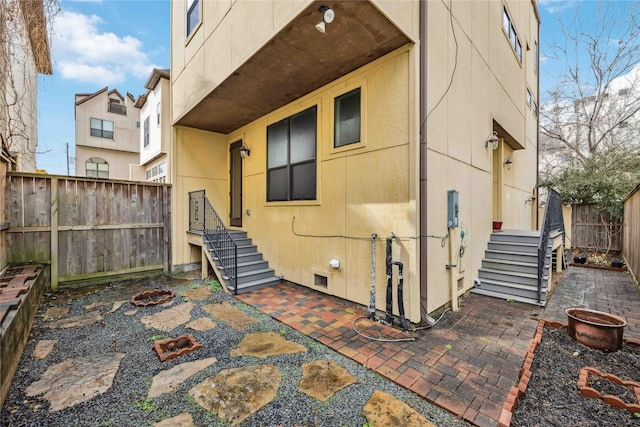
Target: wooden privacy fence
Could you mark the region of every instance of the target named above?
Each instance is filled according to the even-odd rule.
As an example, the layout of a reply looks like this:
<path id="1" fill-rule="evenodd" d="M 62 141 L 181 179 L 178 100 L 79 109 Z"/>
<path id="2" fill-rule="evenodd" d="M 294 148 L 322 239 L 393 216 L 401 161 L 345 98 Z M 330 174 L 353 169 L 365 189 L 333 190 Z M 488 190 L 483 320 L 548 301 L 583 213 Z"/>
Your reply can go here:
<path id="1" fill-rule="evenodd" d="M 624 202 L 624 235 L 623 254 L 629 269 L 632 272 L 637 284 L 640 280 L 640 183 L 630 194 Z"/>
<path id="2" fill-rule="evenodd" d="M 575 248 L 596 251 L 622 251 L 622 222 L 613 221 L 608 213 L 598 210 L 596 206 L 591 204 L 573 205 L 572 214 L 572 247 Z"/>
<path id="3" fill-rule="evenodd" d="M 9 225 L 6 236 L 8 262 L 12 264 L 31 262 L 49 264 L 51 268 L 51 286 L 56 289 L 58 283 L 94 279 L 124 274 L 156 270 L 168 271 L 170 263 L 170 185 L 164 184 L 97 180 L 85 178 L 16 173 L 8 173 L 7 178 L 6 199 L 6 215 Z"/>

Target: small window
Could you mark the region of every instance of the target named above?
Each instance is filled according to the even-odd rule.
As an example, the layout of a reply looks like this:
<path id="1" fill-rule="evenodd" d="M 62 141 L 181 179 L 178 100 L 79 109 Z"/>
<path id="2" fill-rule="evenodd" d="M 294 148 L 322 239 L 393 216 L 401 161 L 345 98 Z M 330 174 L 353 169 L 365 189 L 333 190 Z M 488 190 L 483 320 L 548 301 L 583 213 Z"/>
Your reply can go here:
<path id="1" fill-rule="evenodd" d="M 618 128 L 627 128 L 628 126 L 628 122 L 624 121 L 623 121 L 621 122 L 620 122 L 618 126 L 620 127 Z"/>
<path id="2" fill-rule="evenodd" d="M 86 177 L 102 178 L 109 178 L 109 165 L 104 159 L 96 157 L 88 159 L 85 163 Z"/>
<path id="3" fill-rule="evenodd" d="M 539 69 L 539 54 L 537 41 L 534 41 L 534 72 L 537 76 L 538 75 Z"/>
<path id="4" fill-rule="evenodd" d="M 316 160 L 317 108 L 315 106 L 282 120 L 267 127 L 267 201 L 316 200 Z"/>
<path id="5" fill-rule="evenodd" d="M 629 93 L 629 88 L 623 88 L 618 91 L 618 95 L 621 96 L 627 96 Z"/>
<path id="6" fill-rule="evenodd" d="M 503 9 L 503 29 L 516 56 L 519 62 L 522 63 L 522 45 L 518 37 L 516 32 L 515 27 L 507 10 L 506 5 Z"/>
<path id="7" fill-rule="evenodd" d="M 144 121 L 144 127 L 143 131 L 144 145 L 145 149 L 150 144 L 149 127 L 149 117 L 146 117 Z"/>
<path id="8" fill-rule="evenodd" d="M 360 142 L 361 138 L 361 89 L 358 88 L 335 98 L 334 105 L 334 147 L 340 147 L 355 143 Z"/>
<path id="9" fill-rule="evenodd" d="M 114 123 L 110 121 L 92 118 L 90 120 L 90 135 L 95 137 L 99 137 L 103 138 L 112 139 L 114 138 Z"/>
<path id="10" fill-rule="evenodd" d="M 116 99 L 109 99 L 108 111 L 112 113 L 123 115 L 126 115 L 126 106 L 122 105 L 121 106 L 120 100 Z"/>
<path id="11" fill-rule="evenodd" d="M 160 125 L 160 116 L 161 106 L 159 101 L 157 104 L 156 112 L 157 118 L 157 125 Z"/>
<path id="12" fill-rule="evenodd" d="M 531 107 L 532 105 L 532 95 L 529 89 L 527 89 L 526 92 L 526 101 L 528 106 Z"/>
<path id="13" fill-rule="evenodd" d="M 198 25 L 200 21 L 200 9 L 199 5 L 201 0 L 187 0 L 187 37 L 189 37 Z"/>
<path id="14" fill-rule="evenodd" d="M 140 128 L 140 123 L 138 120 L 136 123 L 136 127 L 139 128 Z"/>

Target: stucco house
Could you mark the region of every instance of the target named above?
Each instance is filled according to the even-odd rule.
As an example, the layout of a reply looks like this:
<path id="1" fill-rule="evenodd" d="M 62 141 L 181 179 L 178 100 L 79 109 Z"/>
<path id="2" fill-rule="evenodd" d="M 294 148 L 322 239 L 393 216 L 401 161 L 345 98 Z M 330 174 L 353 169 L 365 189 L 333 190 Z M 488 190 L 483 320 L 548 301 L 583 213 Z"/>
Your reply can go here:
<path id="1" fill-rule="evenodd" d="M 169 70 L 153 68 L 145 84 L 146 93 L 138 97 L 135 107 L 139 109 L 140 118 L 139 139 L 140 162 L 138 166 L 132 167 L 131 174 L 131 180 L 170 183 L 170 175 L 168 171 L 171 166 L 170 155 L 171 130 L 170 103 L 170 91 Z"/>
<path id="2" fill-rule="evenodd" d="M 139 164 L 140 126 L 140 110 L 135 107 L 136 100 L 132 94 L 128 93 L 124 96 L 116 89 L 109 90 L 107 86 L 94 93 L 81 93 L 75 94 L 75 134 L 76 176 L 130 180 L 131 168 Z"/>
<path id="3" fill-rule="evenodd" d="M 393 312 L 399 314 L 396 289 L 400 262 L 402 266 L 404 315 L 416 324 L 445 305 L 457 307 L 458 297 L 473 288 L 503 297 L 506 292 L 490 291 L 490 283 L 509 280 L 492 278 L 490 273 L 528 262 L 498 259 L 488 263 L 491 253 L 516 252 L 513 248 L 500 251 L 487 245 L 495 239 L 540 239 L 536 231 L 537 131 L 539 17 L 537 1 L 307 1 L 278 2 L 185 0 L 172 2 L 171 39 L 172 167 L 172 262 L 175 269 L 210 263 L 229 288 L 242 292 L 284 280 L 384 311 L 389 254 L 392 260 Z M 493 222 L 502 222 L 502 232 L 493 233 Z M 535 273 L 524 273 L 526 280 L 534 279 Z"/>

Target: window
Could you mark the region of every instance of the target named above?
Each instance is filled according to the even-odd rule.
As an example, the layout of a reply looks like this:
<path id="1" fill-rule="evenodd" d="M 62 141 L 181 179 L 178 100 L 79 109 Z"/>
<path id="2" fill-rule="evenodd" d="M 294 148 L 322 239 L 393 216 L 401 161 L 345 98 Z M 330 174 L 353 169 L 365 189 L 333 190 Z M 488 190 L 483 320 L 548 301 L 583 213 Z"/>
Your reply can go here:
<path id="1" fill-rule="evenodd" d="M 138 120 L 136 123 L 136 128 L 140 128 L 140 123 Z"/>
<path id="2" fill-rule="evenodd" d="M 109 112 L 117 114 L 126 115 L 126 106 L 120 104 L 120 100 L 116 99 L 109 99 L 109 103 L 108 110 Z"/>
<path id="3" fill-rule="evenodd" d="M 628 122 L 624 121 L 623 121 L 621 122 L 620 122 L 618 126 L 620 127 L 618 128 L 627 128 L 628 126 Z"/>
<path id="4" fill-rule="evenodd" d="M 145 148 L 150 145 L 149 128 L 149 117 L 146 117 L 144 121 L 143 137 L 144 141 L 144 146 Z"/>
<path id="5" fill-rule="evenodd" d="M 187 0 L 187 37 L 189 37 L 198 25 L 200 21 L 200 8 L 199 6 L 200 0 Z"/>
<path id="6" fill-rule="evenodd" d="M 529 89 L 527 87 L 526 94 L 526 101 L 528 106 L 531 107 L 532 105 L 532 95 Z"/>
<path id="7" fill-rule="evenodd" d="M 621 96 L 627 96 L 629 93 L 629 88 L 623 88 L 618 91 L 618 95 Z"/>
<path id="8" fill-rule="evenodd" d="M 508 12 L 505 5 L 503 8 L 503 29 L 515 53 L 517 58 L 520 63 L 522 62 L 522 46 L 520 41 L 515 30 L 515 28 Z"/>
<path id="9" fill-rule="evenodd" d="M 109 165 L 104 159 L 96 157 L 92 157 L 85 162 L 86 177 L 103 178 L 109 178 Z"/>
<path id="10" fill-rule="evenodd" d="M 160 125 L 160 110 L 161 112 L 160 101 L 159 103 L 158 101 L 156 110 L 157 120 L 157 125 Z"/>
<path id="11" fill-rule="evenodd" d="M 534 41 L 534 72 L 537 76 L 538 75 L 539 69 L 539 54 L 537 41 Z"/>
<path id="12" fill-rule="evenodd" d="M 315 106 L 282 120 L 267 127 L 267 201 L 316 200 L 316 161 L 317 107 Z"/>
<path id="13" fill-rule="evenodd" d="M 90 118 L 90 135 L 92 136 L 110 139 L 113 139 L 114 135 L 114 123 L 111 121 L 103 120 L 94 118 Z"/>
<path id="14" fill-rule="evenodd" d="M 334 147 L 339 147 L 359 142 L 361 138 L 361 89 L 358 88 L 335 98 L 334 105 Z"/>
<path id="15" fill-rule="evenodd" d="M 146 177 L 148 181 L 158 182 L 162 182 L 162 183 L 166 182 L 166 162 L 163 162 L 151 168 L 146 171 Z"/>

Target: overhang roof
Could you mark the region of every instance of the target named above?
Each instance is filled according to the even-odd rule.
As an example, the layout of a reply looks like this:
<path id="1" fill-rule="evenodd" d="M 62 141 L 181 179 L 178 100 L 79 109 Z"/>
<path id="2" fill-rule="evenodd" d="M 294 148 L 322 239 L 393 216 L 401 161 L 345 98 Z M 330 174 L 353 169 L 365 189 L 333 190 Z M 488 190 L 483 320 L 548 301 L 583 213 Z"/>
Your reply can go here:
<path id="1" fill-rule="evenodd" d="M 175 124 L 223 133 L 228 133 L 335 80 L 340 77 L 412 41 L 369 1 L 316 1 L 285 27 L 230 76 L 208 94 L 193 108 L 178 120 Z M 326 33 L 320 33 L 315 27 L 322 19 L 322 14 L 319 10 L 323 4 L 335 10 L 335 20 L 326 26 Z"/>

